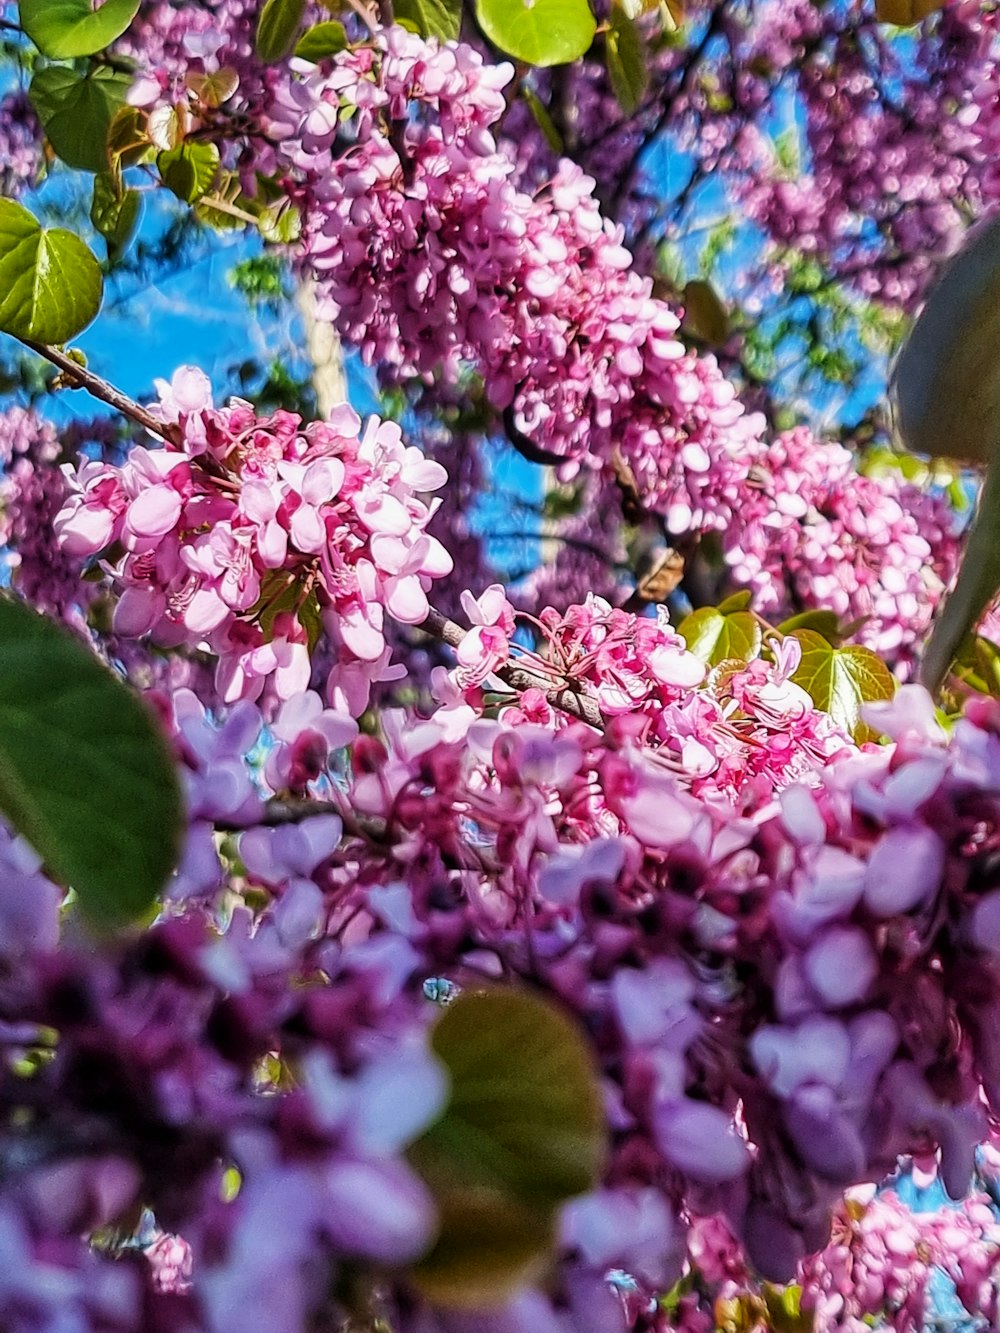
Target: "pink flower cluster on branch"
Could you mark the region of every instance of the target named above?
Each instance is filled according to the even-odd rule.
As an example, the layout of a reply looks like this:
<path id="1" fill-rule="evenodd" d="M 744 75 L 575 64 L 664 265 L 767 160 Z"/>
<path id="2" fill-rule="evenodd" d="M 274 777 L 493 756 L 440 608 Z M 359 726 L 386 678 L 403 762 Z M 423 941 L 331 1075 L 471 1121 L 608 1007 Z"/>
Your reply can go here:
<path id="1" fill-rule="evenodd" d="M 358 716 L 366 708 L 371 684 L 393 670 L 383 628 L 385 611 L 404 624 L 418 624 L 427 616 L 429 582 L 451 570 L 450 556 L 425 529 L 433 511 L 417 494 L 438 489 L 447 478 L 443 468 L 402 442 L 397 426 L 372 419 L 365 428 L 349 406 L 336 409 L 329 422 L 306 425 L 290 412 L 259 420 L 246 402 L 214 410 L 206 377 L 184 368 L 161 391 L 159 419 L 179 432 L 180 445 L 154 449 L 136 446 L 121 467 L 86 461 L 66 472 L 72 491 L 54 525 L 63 549 L 74 557 L 104 556 L 104 568 L 121 594 L 115 610 L 114 631 L 127 638 L 148 635 L 163 647 L 207 645 L 218 658 L 217 689 L 222 699 L 257 698 L 267 686 L 280 701 L 309 687 L 312 647 L 323 630 L 339 650 L 326 690 L 336 704 Z"/>

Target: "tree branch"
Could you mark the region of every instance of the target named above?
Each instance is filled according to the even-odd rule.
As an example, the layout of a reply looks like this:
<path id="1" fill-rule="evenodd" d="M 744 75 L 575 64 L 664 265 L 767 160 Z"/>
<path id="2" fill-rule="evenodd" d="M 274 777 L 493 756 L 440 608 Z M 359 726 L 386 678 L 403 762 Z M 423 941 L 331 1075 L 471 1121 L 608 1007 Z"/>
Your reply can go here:
<path id="1" fill-rule="evenodd" d="M 65 378 L 77 387 L 86 389 L 90 394 L 165 441 L 175 445 L 180 443 L 179 434 L 173 427 L 158 420 L 146 409 L 86 367 L 81 365 L 66 353 L 55 346 L 39 343 L 27 338 L 18 338 L 21 343 L 57 367 Z"/>

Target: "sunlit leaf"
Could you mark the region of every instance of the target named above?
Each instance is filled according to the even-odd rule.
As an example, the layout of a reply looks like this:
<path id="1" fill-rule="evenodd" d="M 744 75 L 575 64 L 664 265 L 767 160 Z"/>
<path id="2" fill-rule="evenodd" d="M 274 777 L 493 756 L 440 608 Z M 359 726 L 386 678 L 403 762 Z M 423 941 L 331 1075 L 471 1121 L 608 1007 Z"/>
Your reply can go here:
<path id="1" fill-rule="evenodd" d="M 186 202 L 194 203 L 207 193 L 215 182 L 220 166 L 220 155 L 218 147 L 213 143 L 187 140 L 176 148 L 159 154 L 157 158 L 157 165 L 164 183 L 173 193 Z"/>
<path id="2" fill-rule="evenodd" d="M 44 229 L 29 211 L 13 201 L 0 199 L 0 331 L 44 343 L 63 343 L 75 336 L 92 321 L 100 306 L 103 284 L 100 267 L 88 247 L 74 234 L 61 229 Z"/>
<path id="3" fill-rule="evenodd" d="M 695 611 L 680 623 L 679 632 L 686 642 L 688 649 L 709 666 L 715 666 L 725 661 L 749 662 L 758 656 L 762 645 L 762 628 L 757 618 L 747 610 L 735 610 L 727 613 L 720 607 L 703 607 Z"/>
<path id="4" fill-rule="evenodd" d="M 592 43 L 597 24 L 586 0 L 520 0 L 476 0 L 477 18 L 488 39 L 505 52 L 529 64 L 544 67 L 572 62 L 586 53 Z"/>
<path id="5" fill-rule="evenodd" d="M 103 50 L 127 30 L 138 10 L 140 0 L 106 0 L 95 9 L 89 0 L 19 0 L 19 15 L 22 28 L 43 54 L 55 59 L 71 59 L 89 55 Z"/>
<path id="6" fill-rule="evenodd" d="M 296 44 L 294 53 L 298 58 L 315 63 L 338 53 L 348 47 L 347 35 L 343 25 L 339 22 L 331 20 L 319 23 L 307 29 Z"/>
<path id="7" fill-rule="evenodd" d="M 880 658 L 869 649 L 859 646 L 835 647 L 819 634 L 810 629 L 799 629 L 791 635 L 802 645 L 802 659 L 792 678 L 810 697 L 817 708 L 828 713 L 838 725 L 859 743 L 876 738 L 877 734 L 861 720 L 860 711 L 864 703 L 893 698 L 897 682 Z"/>

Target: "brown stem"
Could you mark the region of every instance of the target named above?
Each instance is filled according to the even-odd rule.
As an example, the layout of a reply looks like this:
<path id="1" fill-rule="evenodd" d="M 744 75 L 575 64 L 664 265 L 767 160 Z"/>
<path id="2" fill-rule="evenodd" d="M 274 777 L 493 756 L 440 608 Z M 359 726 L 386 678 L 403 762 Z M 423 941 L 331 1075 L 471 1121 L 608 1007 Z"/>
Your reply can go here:
<path id="1" fill-rule="evenodd" d="M 595 699 L 568 686 L 554 687 L 549 679 L 513 662 L 507 662 L 494 673 L 513 689 L 519 692 L 532 688 L 539 689 L 553 706 L 600 730 L 604 728 L 604 718 Z M 418 628 L 453 647 L 458 647 L 468 631 L 432 606 L 428 615 Z"/>
<path id="2" fill-rule="evenodd" d="M 170 443 L 180 445 L 180 437 L 175 428 L 158 420 L 145 408 L 55 346 L 39 343 L 27 338 L 18 338 L 21 343 L 56 366 L 66 378 L 149 431 Z"/>

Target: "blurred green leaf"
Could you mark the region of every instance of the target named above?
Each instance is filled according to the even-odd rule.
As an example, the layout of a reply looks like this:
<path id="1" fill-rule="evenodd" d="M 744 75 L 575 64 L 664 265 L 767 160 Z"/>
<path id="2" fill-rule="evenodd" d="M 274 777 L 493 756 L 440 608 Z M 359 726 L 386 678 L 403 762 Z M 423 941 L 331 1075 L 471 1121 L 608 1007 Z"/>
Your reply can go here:
<path id="1" fill-rule="evenodd" d="M 255 43 L 256 54 L 266 63 L 274 63 L 288 55 L 292 50 L 305 13 L 306 0 L 266 0 L 258 20 Z"/>
<path id="2" fill-rule="evenodd" d="M 647 90 L 649 79 L 645 44 L 636 24 L 618 2 L 611 7 L 610 24 L 605 36 L 606 64 L 611 85 L 619 104 L 627 116 L 633 114 L 641 104 Z"/>
<path id="3" fill-rule="evenodd" d="M 552 1244 L 558 1207 L 568 1198 L 594 1187 L 604 1155 L 603 1107 L 588 1047 L 578 1029 L 555 1006 L 528 992 L 497 989 L 479 993 L 464 991 L 443 1013 L 434 1030 L 433 1049 L 449 1071 L 453 1091 L 445 1114 L 409 1151 L 411 1163 L 431 1188 L 439 1209 L 441 1229 L 435 1246 L 413 1272 L 414 1284 L 434 1303 L 471 1309 L 499 1304 L 547 1258 Z"/>
<path id="4" fill-rule="evenodd" d="M 461 0 L 396 0 L 394 12 L 397 21 L 402 20 L 414 25 L 417 32 L 424 37 L 436 37 L 442 40 L 458 40 L 461 30 L 462 8 Z"/>
<path id="5" fill-rule="evenodd" d="M 0 809 L 43 858 L 49 873 L 76 892 L 83 912 L 96 926 L 109 927 L 133 920 L 148 909 L 177 860 L 182 830 L 182 802 L 175 766 L 152 713 L 87 647 L 62 628 L 9 597 L 0 597 Z"/>
<path id="6" fill-rule="evenodd" d="M 109 261 L 114 262 L 122 254 L 135 232 L 141 209 L 141 197 L 136 189 L 124 189 L 115 174 L 109 172 L 96 175 L 90 213 L 91 222 L 107 243 Z"/>

